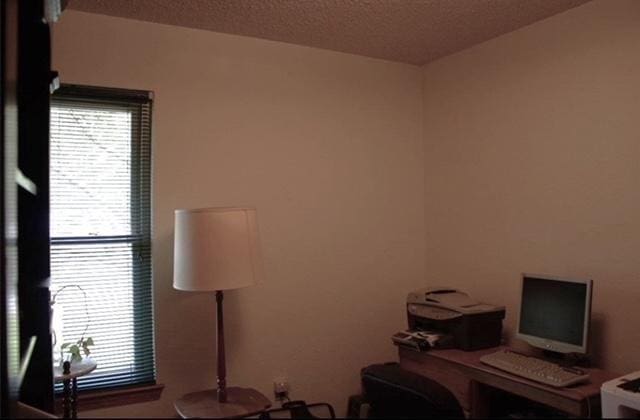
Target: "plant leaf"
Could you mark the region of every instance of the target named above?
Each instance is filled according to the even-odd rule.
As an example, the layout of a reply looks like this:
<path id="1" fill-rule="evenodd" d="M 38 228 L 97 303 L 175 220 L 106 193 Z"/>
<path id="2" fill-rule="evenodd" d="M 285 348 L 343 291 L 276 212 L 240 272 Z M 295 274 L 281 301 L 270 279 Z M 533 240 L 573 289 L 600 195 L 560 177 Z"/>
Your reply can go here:
<path id="1" fill-rule="evenodd" d="M 69 346 L 72 343 L 66 342 L 68 343 L 63 343 L 61 346 L 61 350 L 62 350 Z"/>
<path id="2" fill-rule="evenodd" d="M 94 341 L 93 341 L 92 337 L 88 337 L 85 341 L 86 346 L 94 345 Z"/>
<path id="3" fill-rule="evenodd" d="M 86 347 L 83 348 L 83 349 L 85 356 L 89 356 L 90 354 L 90 349 Z"/>

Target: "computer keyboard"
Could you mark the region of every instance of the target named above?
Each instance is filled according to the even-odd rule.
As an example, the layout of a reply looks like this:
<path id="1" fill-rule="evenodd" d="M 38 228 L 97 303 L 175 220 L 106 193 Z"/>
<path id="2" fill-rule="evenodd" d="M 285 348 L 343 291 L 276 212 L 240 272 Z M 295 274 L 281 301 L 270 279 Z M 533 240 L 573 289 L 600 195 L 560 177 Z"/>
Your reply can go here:
<path id="1" fill-rule="evenodd" d="M 555 387 L 564 387 L 589 380 L 589 374 L 579 369 L 566 367 L 534 357 L 507 350 L 501 350 L 481 357 L 480 360 L 483 363 L 521 377 Z"/>

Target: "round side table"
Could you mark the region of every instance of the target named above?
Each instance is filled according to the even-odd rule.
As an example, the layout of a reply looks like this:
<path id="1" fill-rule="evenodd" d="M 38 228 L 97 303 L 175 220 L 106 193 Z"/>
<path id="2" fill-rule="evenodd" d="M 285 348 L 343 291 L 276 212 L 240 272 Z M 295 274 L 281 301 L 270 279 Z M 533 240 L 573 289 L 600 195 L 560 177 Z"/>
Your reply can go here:
<path id="1" fill-rule="evenodd" d="M 181 418 L 237 418 L 257 415 L 271 406 L 271 402 L 262 394 L 258 391 L 251 388 L 227 387 L 227 402 L 222 403 L 217 401 L 217 389 L 212 389 L 189 393 L 175 401 L 174 406 Z"/>
<path id="2" fill-rule="evenodd" d="M 97 367 L 97 363 L 88 358 L 78 362 L 70 363 L 69 361 L 64 362 L 62 367 L 58 366 L 54 366 L 54 383 L 63 382 L 63 418 L 77 419 L 77 379 L 92 372 Z"/>

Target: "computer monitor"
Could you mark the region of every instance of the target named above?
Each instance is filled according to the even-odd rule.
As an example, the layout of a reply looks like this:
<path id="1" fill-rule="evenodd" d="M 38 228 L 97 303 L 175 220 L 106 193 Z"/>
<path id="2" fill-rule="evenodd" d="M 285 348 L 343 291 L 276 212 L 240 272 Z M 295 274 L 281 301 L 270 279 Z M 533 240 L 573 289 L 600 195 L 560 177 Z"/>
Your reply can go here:
<path id="1" fill-rule="evenodd" d="M 592 280 L 578 280 L 538 275 L 530 274 L 522 274 L 521 301 L 517 337 L 536 347 L 559 353 L 586 353 L 591 312 Z"/>

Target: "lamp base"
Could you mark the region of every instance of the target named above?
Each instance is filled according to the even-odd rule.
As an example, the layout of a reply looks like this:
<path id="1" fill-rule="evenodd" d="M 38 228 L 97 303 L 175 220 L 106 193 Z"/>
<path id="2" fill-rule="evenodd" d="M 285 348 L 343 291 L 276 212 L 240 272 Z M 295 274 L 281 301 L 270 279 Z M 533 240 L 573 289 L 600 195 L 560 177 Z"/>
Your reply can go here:
<path id="1" fill-rule="evenodd" d="M 174 403 L 177 412 L 183 418 L 234 418 L 255 415 L 267 409 L 271 406 L 271 402 L 262 394 L 257 390 L 250 388 L 226 387 L 227 397 L 227 402 L 223 403 L 219 402 L 217 396 L 217 389 L 212 389 L 185 394 Z"/>

